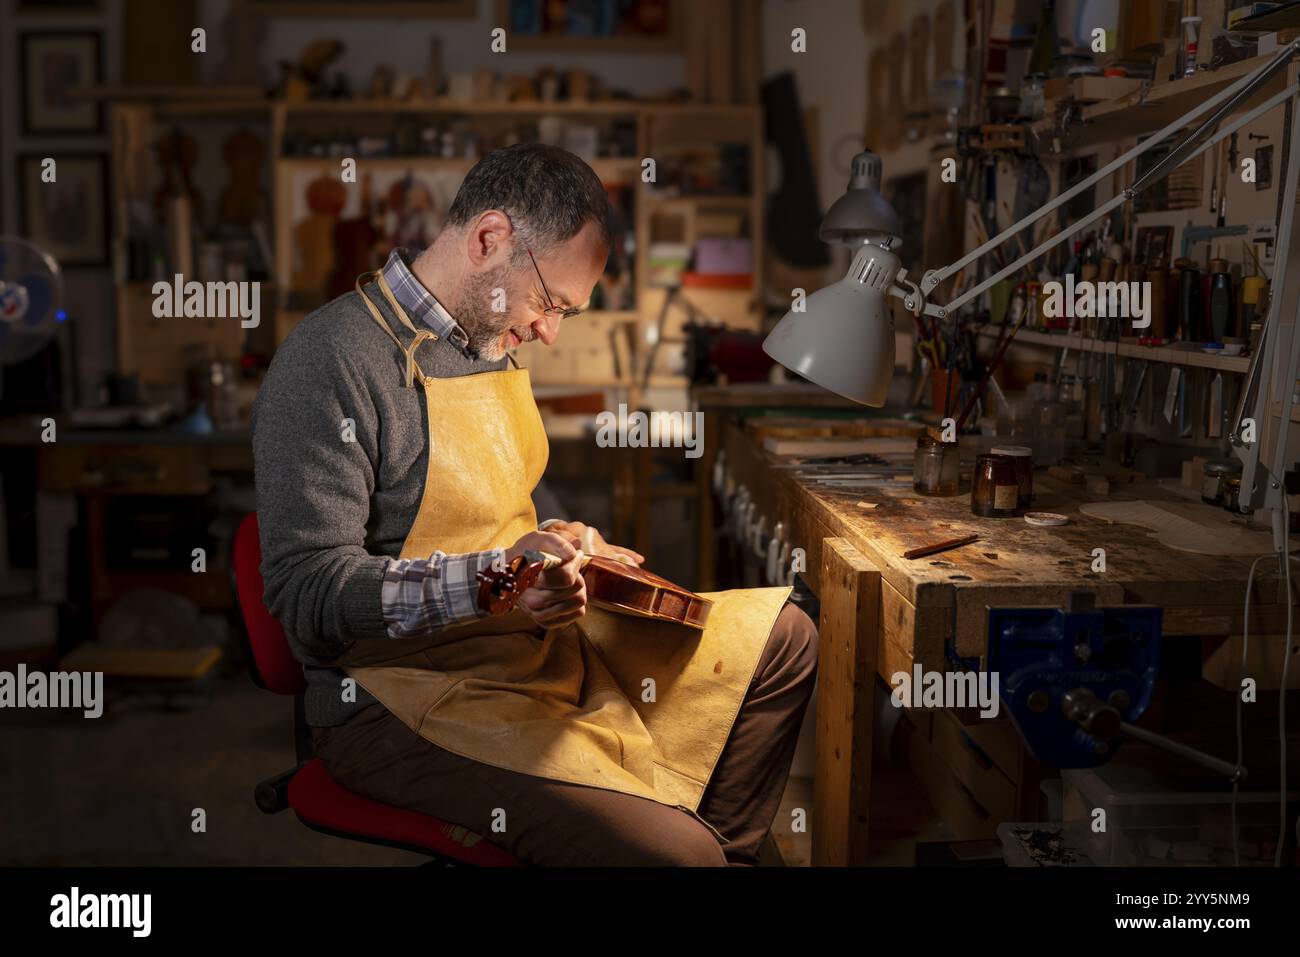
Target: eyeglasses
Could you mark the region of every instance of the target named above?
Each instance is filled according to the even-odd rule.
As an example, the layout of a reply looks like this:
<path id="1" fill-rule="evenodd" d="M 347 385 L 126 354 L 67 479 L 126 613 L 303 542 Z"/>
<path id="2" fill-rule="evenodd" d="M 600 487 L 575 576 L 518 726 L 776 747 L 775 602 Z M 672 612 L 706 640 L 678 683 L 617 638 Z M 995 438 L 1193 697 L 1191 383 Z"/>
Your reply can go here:
<path id="1" fill-rule="evenodd" d="M 584 309 L 576 307 L 563 308 L 555 305 L 531 251 L 526 247 L 528 254 L 540 281 L 548 305 L 542 312 L 549 317 L 557 317 L 561 319 L 569 319 L 581 314 Z"/>

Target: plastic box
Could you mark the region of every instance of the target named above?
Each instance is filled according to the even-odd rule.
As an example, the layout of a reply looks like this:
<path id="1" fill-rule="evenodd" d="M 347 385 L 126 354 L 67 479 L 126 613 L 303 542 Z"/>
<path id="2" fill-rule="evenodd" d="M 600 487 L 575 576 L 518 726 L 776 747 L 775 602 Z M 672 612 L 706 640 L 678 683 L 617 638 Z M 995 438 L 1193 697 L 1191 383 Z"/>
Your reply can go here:
<path id="1" fill-rule="evenodd" d="M 1127 745 L 1114 760 L 1097 768 L 1062 770 L 1063 793 L 1062 814 L 1067 840 L 1101 866 L 1233 866 L 1232 789 L 1226 779 L 1161 751 Z M 1238 850 L 1241 866 L 1272 865 L 1279 825 L 1278 791 L 1241 789 L 1237 797 Z M 1104 822 L 1094 815 L 1097 810 L 1104 811 Z"/>

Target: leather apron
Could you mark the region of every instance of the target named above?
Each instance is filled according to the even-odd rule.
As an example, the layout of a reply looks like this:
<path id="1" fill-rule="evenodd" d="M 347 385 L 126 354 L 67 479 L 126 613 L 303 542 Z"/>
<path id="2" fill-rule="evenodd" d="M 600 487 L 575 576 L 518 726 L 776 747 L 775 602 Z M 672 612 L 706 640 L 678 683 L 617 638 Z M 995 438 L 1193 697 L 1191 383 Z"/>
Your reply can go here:
<path id="1" fill-rule="evenodd" d="M 475 761 L 531 775 L 634 794 L 695 813 L 744 698 L 772 626 L 791 589 L 782 587 L 710 593 L 714 603 L 705 630 L 622 615 L 589 605 L 584 617 L 567 626 L 543 630 L 520 611 L 449 627 L 418 639 L 365 639 L 357 642 L 338 664 L 407 726 L 435 745 Z M 400 554 L 402 558 L 427 558 L 438 548 L 449 554 L 508 547 L 537 526 L 531 495 L 547 464 L 548 443 L 526 370 L 518 369 L 451 378 L 424 377 L 414 359 L 415 350 L 438 336 L 411 323 L 380 273 L 360 276 L 356 286 L 372 316 L 402 349 L 407 388 L 418 381 L 426 398 L 429 455 L 421 506 Z M 399 321 L 416 334 L 404 347 L 362 288 L 372 276 Z"/>

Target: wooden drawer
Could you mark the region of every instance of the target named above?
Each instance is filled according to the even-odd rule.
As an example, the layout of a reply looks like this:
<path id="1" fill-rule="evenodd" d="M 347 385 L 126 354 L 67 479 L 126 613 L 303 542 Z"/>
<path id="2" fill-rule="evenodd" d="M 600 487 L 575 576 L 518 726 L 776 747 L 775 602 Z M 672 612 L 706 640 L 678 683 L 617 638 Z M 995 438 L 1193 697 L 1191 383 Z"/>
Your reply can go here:
<path id="1" fill-rule="evenodd" d="M 992 839 L 999 823 L 1016 820 L 1017 790 L 1013 781 L 984 754 L 962 738 L 959 724 L 950 712 L 939 710 L 932 712 L 909 711 L 908 721 L 913 727 L 909 744 L 909 765 L 927 791 L 932 805 L 942 818 L 948 830 L 955 838 L 963 840 Z"/>
<path id="2" fill-rule="evenodd" d="M 133 494 L 205 494 L 210 486 L 206 457 L 201 448 L 190 446 L 161 446 L 70 444 L 53 443 L 40 449 L 38 472 L 41 489 L 50 492 L 79 493 L 99 491 Z"/>

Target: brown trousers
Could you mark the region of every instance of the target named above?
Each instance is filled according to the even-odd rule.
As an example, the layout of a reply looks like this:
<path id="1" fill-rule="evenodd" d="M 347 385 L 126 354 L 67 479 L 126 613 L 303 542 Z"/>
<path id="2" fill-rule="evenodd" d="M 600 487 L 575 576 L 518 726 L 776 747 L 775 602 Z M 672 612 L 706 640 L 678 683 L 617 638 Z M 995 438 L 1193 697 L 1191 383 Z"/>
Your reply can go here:
<path id="1" fill-rule="evenodd" d="M 312 729 L 316 752 L 333 778 L 344 787 L 373 800 L 426 813 L 481 834 L 529 864 L 556 866 L 649 865 L 713 866 L 757 863 L 758 849 L 775 816 L 786 783 L 803 715 L 813 688 L 818 654 L 817 631 L 807 614 L 788 604 L 778 616 L 738 715 L 699 806 L 697 813 L 727 839 L 725 846 L 704 826 L 685 811 L 634 795 L 543 778 L 491 766 L 445 751 L 416 734 L 379 704 L 364 709 L 340 727 Z M 493 833 L 492 822 L 505 810 L 505 833 Z"/>

